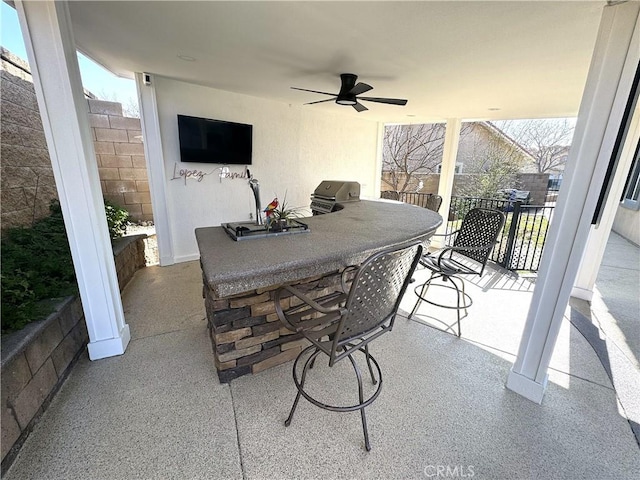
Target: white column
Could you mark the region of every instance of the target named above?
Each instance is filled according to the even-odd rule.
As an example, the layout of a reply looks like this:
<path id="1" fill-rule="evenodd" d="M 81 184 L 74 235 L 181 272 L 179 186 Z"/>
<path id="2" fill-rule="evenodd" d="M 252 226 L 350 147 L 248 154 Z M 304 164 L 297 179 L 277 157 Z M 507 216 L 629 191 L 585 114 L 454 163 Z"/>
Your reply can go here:
<path id="1" fill-rule="evenodd" d="M 34 84 L 66 228 L 90 340 L 88 347 L 91 360 L 123 354 L 130 339 L 129 328 L 124 318 L 111 244 L 109 237 L 92 136 L 88 121 L 88 106 L 84 98 L 67 2 L 50 1 L 15 2 L 34 80 Z"/>
<path id="2" fill-rule="evenodd" d="M 628 2 L 604 7 L 596 44 L 581 104 L 572 147 L 570 152 L 565 175 L 540 268 L 517 357 L 507 379 L 507 387 L 533 401 L 541 403 L 547 383 L 547 370 L 570 294 L 585 247 L 597 201 L 630 93 L 634 75 L 640 58 L 640 42 L 632 38 L 638 28 L 640 3 Z"/>
<path id="3" fill-rule="evenodd" d="M 610 193 L 603 208 L 602 218 L 598 225 L 592 226 L 582 260 L 571 295 L 584 300 L 591 301 L 593 294 L 593 290 L 616 214 L 632 162 L 636 146 L 640 140 L 640 102 L 638 102 L 634 111 L 631 122 L 619 159 L 611 187 Z M 636 30 L 636 35 L 640 34 Z"/>
<path id="4" fill-rule="evenodd" d="M 165 167 L 159 122 L 156 94 L 153 75 L 142 73 L 136 73 L 135 76 L 141 115 L 141 123 L 143 135 L 145 156 L 149 181 L 151 198 L 158 245 L 159 261 L 161 267 L 175 263 L 174 259 L 173 242 L 170 227 L 170 217 L 167 195 Z"/>
<path id="5" fill-rule="evenodd" d="M 439 212 L 443 218 L 443 222 L 436 233 L 440 235 L 446 233 L 446 227 L 451 200 L 458 148 L 461 130 L 461 119 L 448 119 L 446 123 L 446 127 L 442 162 L 438 189 L 438 193 L 442 198 L 442 203 Z M 430 244 L 437 248 L 441 248 L 445 245 L 443 237 L 432 237 Z"/>
<path id="6" fill-rule="evenodd" d="M 383 150 L 384 140 L 385 124 L 379 121 L 378 126 L 378 133 L 376 151 L 377 151 L 376 160 L 376 171 L 374 183 L 373 194 L 373 198 L 379 198 L 380 196 L 382 186 L 383 164 Z"/>

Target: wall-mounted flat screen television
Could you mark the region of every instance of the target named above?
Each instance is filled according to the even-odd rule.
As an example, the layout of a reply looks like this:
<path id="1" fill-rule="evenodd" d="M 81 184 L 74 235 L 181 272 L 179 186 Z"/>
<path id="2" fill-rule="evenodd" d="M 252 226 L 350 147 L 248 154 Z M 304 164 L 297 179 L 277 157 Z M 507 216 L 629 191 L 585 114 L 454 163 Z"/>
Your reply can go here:
<path id="1" fill-rule="evenodd" d="M 252 125 L 182 115 L 178 115 L 178 125 L 181 161 L 206 163 L 252 165 Z"/>

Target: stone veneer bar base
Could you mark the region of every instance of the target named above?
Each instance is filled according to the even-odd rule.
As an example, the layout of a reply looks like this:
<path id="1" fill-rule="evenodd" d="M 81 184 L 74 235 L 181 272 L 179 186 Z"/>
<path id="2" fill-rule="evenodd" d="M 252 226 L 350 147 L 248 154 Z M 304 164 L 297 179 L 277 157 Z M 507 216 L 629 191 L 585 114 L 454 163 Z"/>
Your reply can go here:
<path id="1" fill-rule="evenodd" d="M 310 343 L 301 335 L 289 330 L 280 322 L 275 312 L 274 295 L 279 286 L 256 290 L 243 294 L 220 299 L 215 298 L 212 291 L 205 286 L 203 292 L 207 314 L 209 331 L 213 349 L 215 364 L 220 382 L 227 383 L 236 378 L 247 374 L 259 372 L 294 359 Z M 300 289 L 313 299 L 340 289 L 342 275 L 338 272 L 333 272 L 323 276 L 308 278 L 296 284 L 296 288 Z M 281 300 L 284 309 L 294 305 L 294 297 L 288 296 Z"/>

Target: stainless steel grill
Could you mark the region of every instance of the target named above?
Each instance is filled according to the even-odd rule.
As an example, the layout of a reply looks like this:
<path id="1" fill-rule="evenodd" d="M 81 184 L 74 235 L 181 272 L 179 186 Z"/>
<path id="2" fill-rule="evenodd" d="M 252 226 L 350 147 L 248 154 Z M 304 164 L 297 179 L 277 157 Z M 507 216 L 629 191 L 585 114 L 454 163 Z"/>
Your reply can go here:
<path id="1" fill-rule="evenodd" d="M 352 181 L 343 181 L 327 180 L 320 183 L 311 196 L 311 208 L 313 215 L 329 213 L 340 209 L 340 203 L 360 201 L 360 183 Z"/>

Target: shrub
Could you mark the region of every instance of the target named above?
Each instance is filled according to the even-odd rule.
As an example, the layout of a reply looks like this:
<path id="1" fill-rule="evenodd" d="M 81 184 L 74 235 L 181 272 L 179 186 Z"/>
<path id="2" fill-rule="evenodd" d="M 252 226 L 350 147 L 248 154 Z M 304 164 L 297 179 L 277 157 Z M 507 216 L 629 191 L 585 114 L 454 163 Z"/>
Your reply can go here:
<path id="1" fill-rule="evenodd" d="M 126 233 L 126 229 L 129 222 L 129 212 L 126 210 L 110 202 L 105 200 L 105 210 L 108 226 L 110 236 L 111 240 L 121 237 Z"/>
<path id="2" fill-rule="evenodd" d="M 71 254 L 59 201 L 52 201 L 50 207 L 51 215 L 37 221 L 30 227 L 19 227 L 8 229 L 3 236 L 1 243 L 2 260 L 0 268 L 1 292 L 1 333 L 8 333 L 22 328 L 30 322 L 44 318 L 53 311 L 56 299 L 77 293 L 77 284 Z M 105 209 L 111 239 L 120 237 L 125 233 L 129 215 L 128 211 L 105 201 Z"/>
<path id="3" fill-rule="evenodd" d="M 2 250 L 1 283 L 2 333 L 20 329 L 28 323 L 49 313 L 50 309 L 42 300 L 70 295 L 78 291 L 70 251 L 59 202 L 55 201 L 50 205 L 51 215 L 35 222 L 31 228 L 19 227 L 9 229 L 2 239 L 1 246 Z"/>

